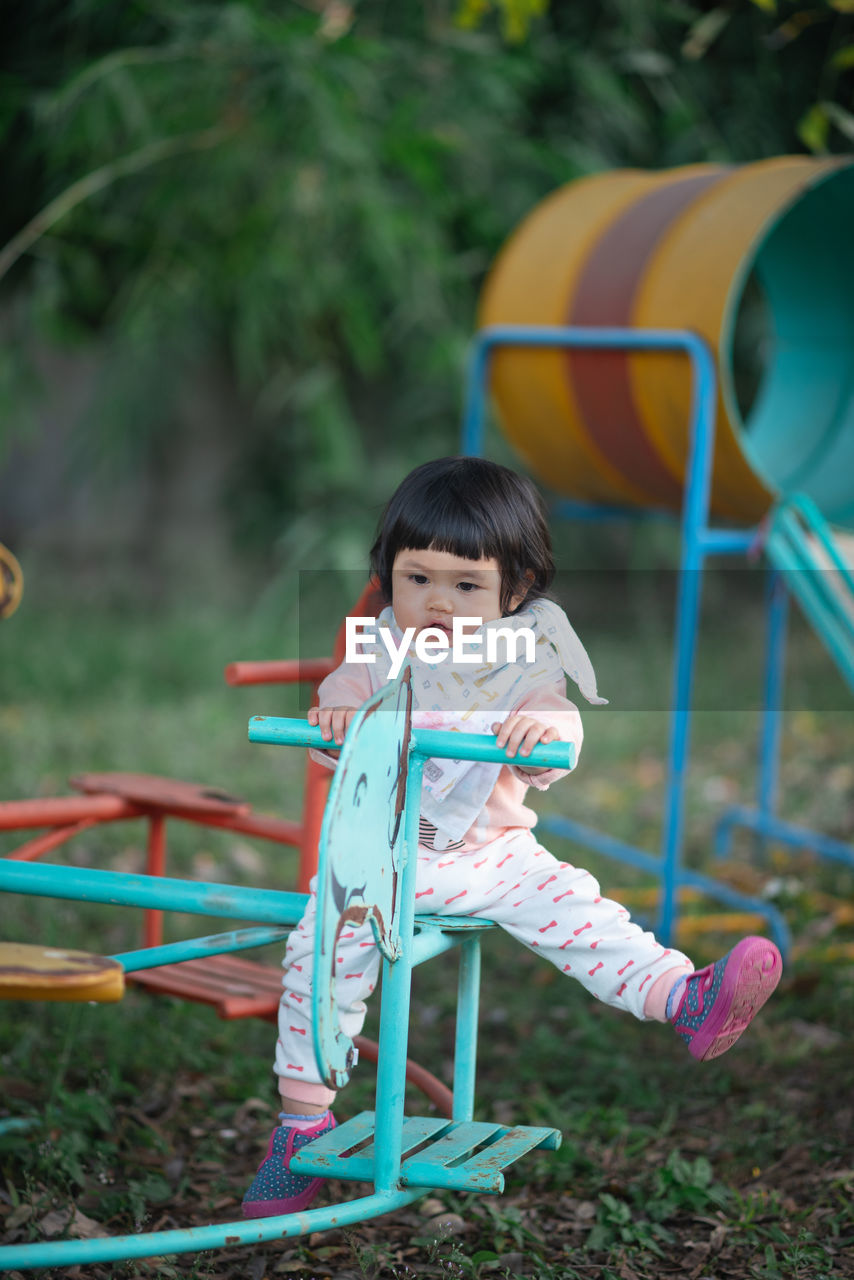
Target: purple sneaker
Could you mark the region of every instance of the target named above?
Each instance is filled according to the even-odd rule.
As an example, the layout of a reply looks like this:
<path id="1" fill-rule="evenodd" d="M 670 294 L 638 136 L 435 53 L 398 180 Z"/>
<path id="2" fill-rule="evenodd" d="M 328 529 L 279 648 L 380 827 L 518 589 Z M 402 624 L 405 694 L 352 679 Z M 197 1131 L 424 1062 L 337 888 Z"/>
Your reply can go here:
<path id="1" fill-rule="evenodd" d="M 782 960 L 778 948 L 766 939 L 754 936 L 743 939 L 721 960 L 689 975 L 678 1007 L 671 1020 L 678 1034 L 687 1042 L 690 1054 L 700 1060 L 713 1059 L 731 1048 L 775 989 L 782 975 Z"/>
<path id="2" fill-rule="evenodd" d="M 305 1130 L 278 1125 L 272 1133 L 266 1155 L 243 1199 L 242 1206 L 243 1217 L 258 1218 L 300 1211 L 307 1208 L 318 1192 L 324 1179 L 290 1173 L 289 1165 L 292 1154 L 308 1143 L 333 1129 L 337 1123 L 330 1112 L 320 1117 L 317 1124 Z"/>

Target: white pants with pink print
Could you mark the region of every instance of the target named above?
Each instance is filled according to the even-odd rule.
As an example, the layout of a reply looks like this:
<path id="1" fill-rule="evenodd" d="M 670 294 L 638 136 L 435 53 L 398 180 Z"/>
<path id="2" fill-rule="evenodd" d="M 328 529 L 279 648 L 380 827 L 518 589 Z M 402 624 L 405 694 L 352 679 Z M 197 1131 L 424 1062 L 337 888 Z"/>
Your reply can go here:
<path id="1" fill-rule="evenodd" d="M 538 844 L 532 831 L 516 828 L 481 849 L 440 853 L 419 845 L 415 910 L 435 915 L 463 915 L 490 919 L 567 975 L 579 981 L 595 998 L 644 1020 L 663 1020 L 667 994 L 677 978 L 694 969 L 689 959 L 678 951 L 665 949 L 653 936 L 631 921 L 628 910 L 601 895 L 597 881 L 589 872 L 559 861 Z M 305 915 L 289 939 L 286 952 L 275 1067 L 282 1094 L 305 1102 L 333 1097 L 320 1082 L 313 1052 L 310 1018 L 315 899 L 312 893 Z M 369 924 L 340 934 L 336 968 L 336 988 L 341 1028 L 351 1038 L 360 1032 L 366 1012 L 365 1001 L 377 984 L 380 959 Z"/>

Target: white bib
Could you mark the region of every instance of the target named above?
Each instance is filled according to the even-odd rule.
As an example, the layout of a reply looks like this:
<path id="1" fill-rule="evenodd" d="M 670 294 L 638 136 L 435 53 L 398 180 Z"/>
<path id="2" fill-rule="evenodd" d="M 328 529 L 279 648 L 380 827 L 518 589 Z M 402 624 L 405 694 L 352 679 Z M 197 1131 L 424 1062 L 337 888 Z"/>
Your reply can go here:
<path id="1" fill-rule="evenodd" d="M 503 660 L 500 636 L 497 641 L 498 660 L 489 664 L 454 664 L 450 651 L 443 661 L 424 662 L 414 651 L 408 654 L 412 674 L 413 724 L 416 728 L 435 728 L 470 733 L 492 733 L 492 724 L 504 721 L 521 699 L 539 684 L 552 690 L 560 671 L 577 683 L 586 700 L 598 706 L 608 702 L 597 695 L 595 674 L 587 653 L 562 609 L 552 601 L 538 598 L 523 613 L 486 622 L 479 631 L 485 649 L 488 629 L 531 630 L 535 639 L 534 662 L 526 662 L 524 644 L 519 645 L 516 661 Z M 436 850 L 461 839 L 478 817 L 496 782 L 502 765 L 460 760 L 431 759 L 425 763 L 421 812 L 437 829 Z M 378 625 L 391 631 L 398 651 L 404 637 L 389 606 L 379 616 Z M 377 647 L 375 675 L 380 681 L 390 677 L 391 657 L 385 644 Z"/>

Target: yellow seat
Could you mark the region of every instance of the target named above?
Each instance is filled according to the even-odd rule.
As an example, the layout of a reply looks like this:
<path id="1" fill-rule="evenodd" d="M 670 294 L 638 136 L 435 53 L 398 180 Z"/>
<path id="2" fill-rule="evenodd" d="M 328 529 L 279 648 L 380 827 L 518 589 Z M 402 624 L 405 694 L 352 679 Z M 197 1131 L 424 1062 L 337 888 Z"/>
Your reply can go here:
<path id="1" fill-rule="evenodd" d="M 51 1001 L 82 1001 L 117 1002 L 124 995 L 124 970 L 118 962 L 109 958 L 81 951 L 16 943 L 0 942 L 0 999 Z"/>

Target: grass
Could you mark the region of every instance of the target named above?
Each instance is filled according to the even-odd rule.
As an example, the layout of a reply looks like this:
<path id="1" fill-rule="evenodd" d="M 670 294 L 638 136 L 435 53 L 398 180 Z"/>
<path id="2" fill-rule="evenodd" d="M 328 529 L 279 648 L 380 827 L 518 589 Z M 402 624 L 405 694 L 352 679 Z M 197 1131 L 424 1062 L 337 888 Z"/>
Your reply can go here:
<path id="1" fill-rule="evenodd" d="M 698 1068 L 661 1029 L 619 1017 L 500 935 L 486 940 L 478 1114 L 505 1123 L 551 1123 L 565 1132 L 562 1150 L 519 1165 L 501 1199 L 435 1195 L 406 1213 L 348 1232 L 269 1247 L 79 1271 L 86 1276 L 328 1276 L 343 1280 L 412 1276 L 585 1278 L 736 1277 L 753 1280 L 854 1276 L 850 1260 L 854 978 L 850 958 L 832 959 L 850 941 L 853 874 L 840 866 L 771 848 L 761 861 L 745 836 L 726 874 L 774 894 L 794 928 L 799 948 L 782 990 L 749 1036 L 722 1062 Z M 121 1007 L 0 1006 L 0 1112 L 33 1122 L 2 1139 L 1 1238 L 25 1240 L 67 1223 L 71 1207 L 112 1234 L 234 1217 L 269 1128 L 273 1097 L 271 1028 L 259 1022 L 222 1023 L 209 1010 L 130 992 Z M 147 771 L 225 786 L 266 811 L 296 815 L 303 767 L 296 753 L 248 746 L 244 728 L 251 713 L 298 713 L 295 695 L 279 689 L 229 690 L 220 671 L 230 658 L 292 655 L 298 640 L 291 616 L 274 601 L 150 606 L 34 588 L 13 620 L 0 626 L 0 766 L 4 799 L 66 793 L 69 775 L 111 769 Z M 646 619 L 654 588 L 645 583 L 641 602 L 598 601 L 608 626 L 584 630 L 612 708 L 586 714 L 587 740 L 577 774 L 539 802 L 657 851 L 660 839 L 668 718 L 661 702 L 669 656 L 667 628 L 654 620 L 629 630 L 632 611 Z M 686 860 L 708 871 L 711 829 L 724 804 L 752 800 L 757 732 L 758 616 L 745 601 L 724 620 L 707 620 L 698 671 L 699 698 L 688 787 Z M 784 815 L 846 839 L 854 826 L 854 721 L 850 699 L 804 627 L 794 625 L 790 663 L 794 671 L 783 749 Z M 295 859 L 233 835 L 170 823 L 170 867 L 177 875 L 291 886 Z M 3 908 L 4 936 L 115 951 L 135 943 L 136 913 L 28 899 Z M 447 1079 L 453 1034 L 451 961 L 417 974 L 411 1035 L 414 1055 Z M 126 870 L 141 866 L 144 832 L 139 824 L 118 824 L 84 833 L 58 857 Z M 640 875 L 554 841 L 556 854 L 589 864 L 611 894 L 638 884 Z M 372 1071 L 356 1078 L 341 1104 L 348 1112 L 372 1105 Z M 731 943 L 727 936 L 701 935 L 691 949 L 701 964 Z M 18 841 L 0 834 L 0 854 Z"/>

